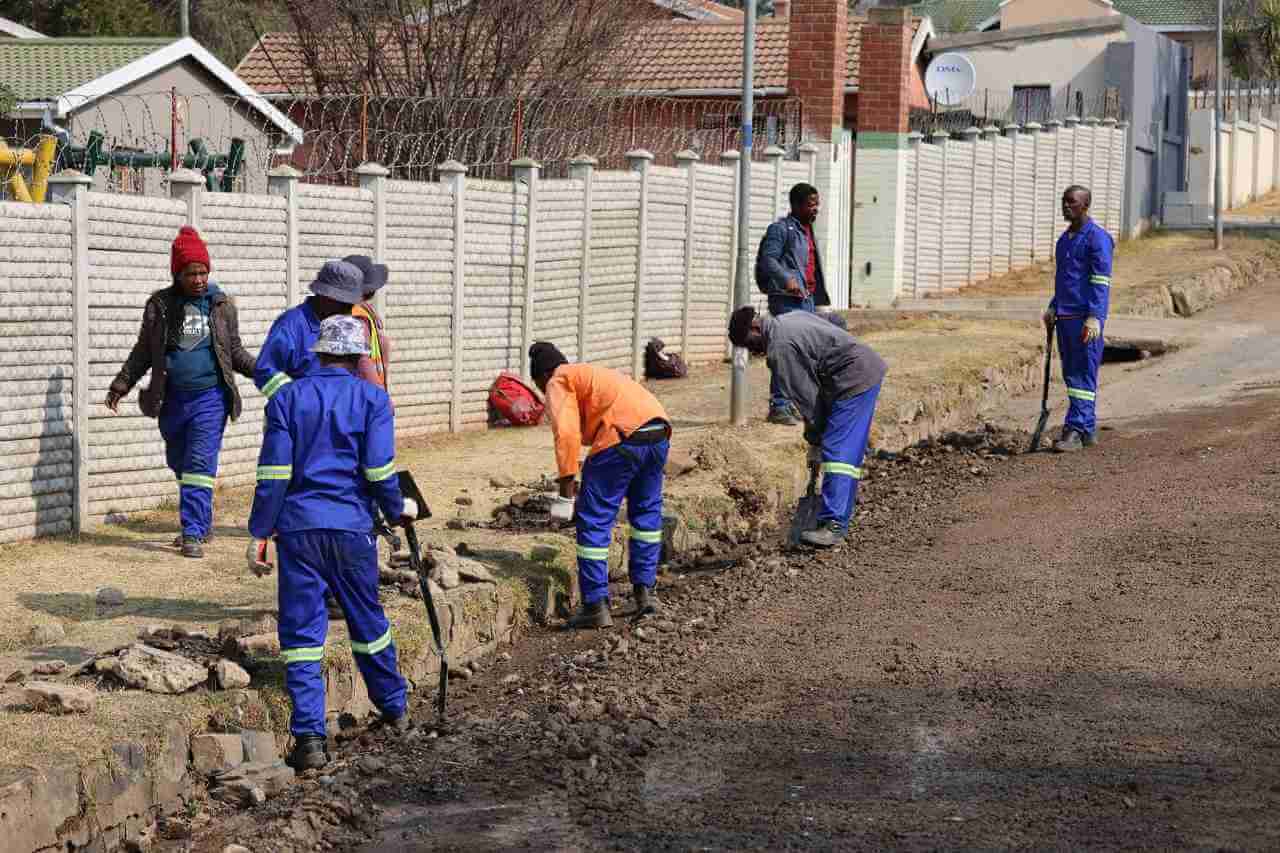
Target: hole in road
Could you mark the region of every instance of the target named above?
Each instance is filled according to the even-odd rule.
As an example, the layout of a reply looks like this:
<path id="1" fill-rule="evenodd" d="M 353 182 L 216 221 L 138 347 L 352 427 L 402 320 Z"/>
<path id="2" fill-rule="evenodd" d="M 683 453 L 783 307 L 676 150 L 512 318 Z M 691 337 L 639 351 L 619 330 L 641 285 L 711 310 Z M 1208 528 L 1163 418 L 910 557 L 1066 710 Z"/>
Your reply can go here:
<path id="1" fill-rule="evenodd" d="M 1102 364 L 1109 364 L 1135 362 L 1151 358 L 1155 355 L 1150 350 L 1142 349 L 1136 347 L 1120 345 L 1116 346 L 1110 345 L 1104 345 Z"/>

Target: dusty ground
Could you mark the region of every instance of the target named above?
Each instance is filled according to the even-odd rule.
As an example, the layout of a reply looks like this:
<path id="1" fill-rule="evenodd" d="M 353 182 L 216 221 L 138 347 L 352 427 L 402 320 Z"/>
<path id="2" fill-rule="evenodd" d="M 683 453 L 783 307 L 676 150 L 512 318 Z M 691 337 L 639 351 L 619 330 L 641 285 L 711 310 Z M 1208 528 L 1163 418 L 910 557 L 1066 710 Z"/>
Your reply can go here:
<path id="1" fill-rule="evenodd" d="M 211 629 L 220 621 L 274 611 L 275 580 L 254 578 L 243 568 L 244 526 L 252 491 L 222 489 L 216 494 L 216 533 L 203 561 L 181 560 L 169 546 L 178 525 L 173 509 L 134 515 L 125 526 L 110 526 L 76 540 L 56 539 L 0 547 L 0 678 L 54 657 L 78 663 L 95 653 L 133 641 L 140 629 L 155 624 Z M 494 507 L 553 471 L 551 430 L 543 428 L 422 437 L 401 442 L 398 461 L 415 472 L 436 515 L 423 532 L 424 541 L 479 548 L 507 583 L 518 584 L 547 574 L 561 584 L 572 564 L 570 537 L 559 534 L 514 534 L 467 527 L 448 530 L 449 521 L 471 526 L 486 521 Z M 880 402 L 874 440 L 893 443 L 920 417 L 941 417 L 1039 359 L 1039 335 L 1033 323 L 891 317 L 855 323 L 855 330 L 886 357 L 893 370 Z M 757 419 L 742 430 L 727 429 L 727 372 L 724 364 L 696 367 L 688 380 L 651 384 L 676 420 L 675 450 L 698 455 L 702 465 L 668 484 L 669 503 L 690 518 L 696 536 L 741 524 L 739 504 L 727 496 L 726 479 L 731 469 L 774 502 L 801 487 L 803 448 L 798 428 L 775 427 Z M 128 692 L 103 693 L 94 716 L 58 719 L 24 712 L 17 704 L 20 691 L 0 686 L 0 764 L 38 763 L 48 737 L 60 738 L 85 756 L 97 754 L 112 740 L 143 737 L 168 715 L 182 713 L 195 730 L 219 707 L 220 695 L 200 692 L 174 700 Z M 419 600 L 402 598 L 388 608 L 401 645 L 426 642 Z M 751 368 L 752 411 L 763 415 L 767 372 L 760 359 Z M 66 638 L 52 645 L 33 645 L 28 634 L 35 625 L 57 623 Z M 564 554 L 556 566 L 544 566 L 527 559 L 534 544 L 554 544 Z M 94 593 L 104 586 L 120 587 L 128 596 L 123 607 L 99 608 Z M 344 630 L 337 621 L 331 625 L 331 643 L 341 642 Z M 493 476 L 507 476 L 513 485 L 494 487 Z"/>
<path id="2" fill-rule="evenodd" d="M 1262 254 L 1271 259 L 1280 260 L 1280 243 L 1266 236 L 1232 233 L 1225 234 L 1224 251 L 1213 251 L 1213 235 L 1209 232 L 1157 232 L 1135 240 L 1126 241 L 1118 247 L 1114 261 L 1111 296 L 1112 314 L 1124 314 L 1126 308 L 1165 285 L 1175 283 L 1227 261 L 1239 261 Z M 986 298 L 1043 297 L 1046 304 L 1053 291 L 1053 264 L 1047 263 L 967 286 L 958 295 L 963 297 Z M 1274 203 L 1280 205 L 1280 193 Z"/>
<path id="3" fill-rule="evenodd" d="M 1237 217 L 1262 217 L 1271 218 L 1280 217 L 1280 192 L 1273 192 L 1258 199 L 1245 206 L 1230 210 L 1229 215 Z"/>
<path id="4" fill-rule="evenodd" d="M 822 558 L 777 555 L 760 542 L 728 569 L 686 570 L 664 579 L 665 619 L 581 636 L 540 631 L 459 693 L 443 736 L 424 711 L 421 727 L 398 743 L 372 736 L 346 750 L 328 780 L 311 780 L 254 814 L 219 819 L 192 846 L 201 853 L 236 839 L 255 850 L 354 849 L 367 851 L 536 849 L 635 850 L 1059 848 L 1268 849 L 1280 842 L 1280 777 L 1273 759 L 1280 742 L 1274 711 L 1280 679 L 1277 584 L 1271 564 L 1280 539 L 1277 397 L 1267 394 L 1110 433 L 1098 451 L 1077 457 L 1000 455 L 1021 448 L 1026 435 L 995 434 L 973 448 L 931 446 L 876 463 L 854 544 Z M 353 804 L 348 818 L 334 812 L 334 801 Z"/>

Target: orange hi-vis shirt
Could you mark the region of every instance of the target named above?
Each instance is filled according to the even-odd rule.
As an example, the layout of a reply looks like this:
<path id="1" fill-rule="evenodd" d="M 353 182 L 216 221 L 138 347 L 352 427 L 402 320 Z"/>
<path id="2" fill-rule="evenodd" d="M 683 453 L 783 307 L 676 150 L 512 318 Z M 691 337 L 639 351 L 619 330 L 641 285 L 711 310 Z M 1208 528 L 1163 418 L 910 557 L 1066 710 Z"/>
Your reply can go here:
<path id="1" fill-rule="evenodd" d="M 654 419 L 670 420 L 660 402 L 640 384 L 612 369 L 586 364 L 564 364 L 556 369 L 546 387 L 547 407 L 555 440 L 557 465 L 561 477 L 577 476 L 580 468 L 579 458 L 584 442 L 590 446 L 589 455 L 594 455 L 620 443 L 622 438 Z"/>

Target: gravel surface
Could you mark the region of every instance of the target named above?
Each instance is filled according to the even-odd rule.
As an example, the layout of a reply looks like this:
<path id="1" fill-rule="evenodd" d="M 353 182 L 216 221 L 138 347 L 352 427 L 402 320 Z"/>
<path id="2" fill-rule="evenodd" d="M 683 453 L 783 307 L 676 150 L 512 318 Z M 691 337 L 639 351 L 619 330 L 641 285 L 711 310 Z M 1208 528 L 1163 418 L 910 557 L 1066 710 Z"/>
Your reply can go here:
<path id="1" fill-rule="evenodd" d="M 1280 666 L 1274 558 L 1280 542 L 1277 398 L 1253 395 L 1226 407 L 1186 412 L 1105 433 L 1100 448 L 1078 456 L 1025 455 L 1026 434 L 984 430 L 871 461 L 854 542 L 825 555 L 780 553 L 770 540 L 734 543 L 662 578 L 662 616 L 632 623 L 620 598 L 613 630 L 575 634 L 541 628 L 452 690 L 449 726 L 439 730 L 420 695 L 417 728 L 399 739 L 359 728 L 345 733 L 334 766 L 250 812 L 216 811 L 192 827 L 172 821 L 165 835 L 200 853 L 237 841 L 256 851 L 332 849 L 369 851 L 535 849 L 709 850 L 786 849 L 1114 848 L 1268 849 L 1280 844 L 1280 724 L 1275 713 Z"/>

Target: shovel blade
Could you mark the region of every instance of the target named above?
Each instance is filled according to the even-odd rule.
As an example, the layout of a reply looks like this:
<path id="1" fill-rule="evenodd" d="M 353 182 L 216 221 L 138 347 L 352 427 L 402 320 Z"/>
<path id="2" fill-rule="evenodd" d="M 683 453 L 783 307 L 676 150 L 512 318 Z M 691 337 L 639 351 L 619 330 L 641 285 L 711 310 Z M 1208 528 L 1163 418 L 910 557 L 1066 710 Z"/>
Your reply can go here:
<path id="1" fill-rule="evenodd" d="M 1046 410 L 1041 413 L 1030 443 L 1029 452 L 1034 453 L 1039 450 L 1043 434 L 1046 427 L 1050 412 Z"/>
<path id="2" fill-rule="evenodd" d="M 800 546 L 802 533 L 816 528 L 819 501 L 815 495 L 806 495 L 800 499 L 794 515 L 788 538 L 788 544 L 792 546 Z"/>

